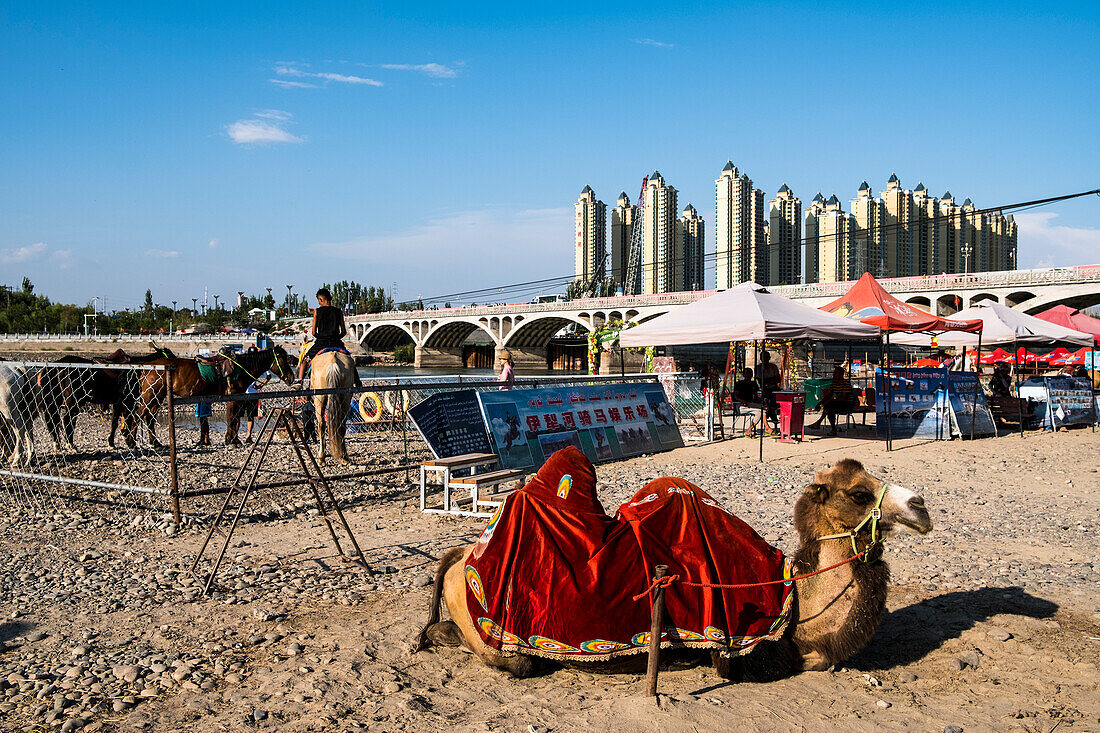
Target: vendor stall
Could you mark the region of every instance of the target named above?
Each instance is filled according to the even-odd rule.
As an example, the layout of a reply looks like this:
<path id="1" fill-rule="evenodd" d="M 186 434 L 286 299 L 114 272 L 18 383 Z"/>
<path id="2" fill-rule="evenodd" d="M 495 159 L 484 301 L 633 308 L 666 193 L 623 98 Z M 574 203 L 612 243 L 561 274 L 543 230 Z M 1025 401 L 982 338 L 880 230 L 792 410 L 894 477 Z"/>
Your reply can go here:
<path id="1" fill-rule="evenodd" d="M 622 333 L 619 342 L 628 347 L 743 342 L 759 343 L 769 339 L 791 339 L 856 340 L 880 337 L 880 328 L 821 311 L 770 292 L 756 283 L 747 282 L 677 309 Z M 763 459 L 763 430 L 760 432 L 760 458 Z"/>
<path id="2" fill-rule="evenodd" d="M 978 320 L 940 318 L 890 295 L 870 273 L 865 273 L 846 294 L 822 307 L 821 310 L 839 315 L 881 328 L 885 336 L 886 354 L 888 358 L 891 333 L 928 334 L 961 333 L 976 334 L 980 350 L 982 323 Z M 913 426 L 914 405 L 909 401 L 921 399 L 919 391 L 900 395 L 895 394 L 893 388 L 900 384 L 909 385 L 914 381 L 907 378 L 901 381 L 892 377 L 890 359 L 886 358 L 880 362 L 886 366 L 876 375 L 877 415 L 876 423 L 879 434 L 887 440 L 887 450 L 891 449 L 895 427 L 908 437 L 915 434 L 908 429 Z M 975 421 L 981 410 L 960 411 L 959 416 L 969 420 L 969 437 L 975 437 Z M 951 412 L 945 377 L 942 393 L 944 416 Z M 922 437 L 942 437 L 945 433 L 937 428 L 922 431 Z M 940 415 L 931 402 L 921 410 L 921 415 Z M 978 406 L 979 398 L 976 375 L 971 404 Z M 915 383 L 929 385 L 928 379 L 918 379 Z M 933 362 L 938 370 L 940 362 Z M 934 390 L 927 395 L 931 400 Z"/>
<path id="3" fill-rule="evenodd" d="M 980 353 L 982 339 L 988 344 L 1013 344 L 1016 357 L 1017 396 L 1021 397 L 1019 379 L 1019 368 L 1023 357 L 1021 345 L 1035 345 L 1052 347 L 1061 344 L 1081 346 L 1093 346 L 1094 335 L 1070 329 L 1037 318 L 995 302 L 984 302 L 954 314 L 957 319 L 973 319 L 982 321 L 984 330 L 979 334 L 960 332 L 944 334 L 938 337 L 938 346 L 968 347 L 976 344 Z M 914 345 L 930 345 L 930 337 L 922 334 L 906 334 L 897 336 L 896 342 Z M 1024 430 L 1023 406 L 1018 404 L 1021 436 Z"/>

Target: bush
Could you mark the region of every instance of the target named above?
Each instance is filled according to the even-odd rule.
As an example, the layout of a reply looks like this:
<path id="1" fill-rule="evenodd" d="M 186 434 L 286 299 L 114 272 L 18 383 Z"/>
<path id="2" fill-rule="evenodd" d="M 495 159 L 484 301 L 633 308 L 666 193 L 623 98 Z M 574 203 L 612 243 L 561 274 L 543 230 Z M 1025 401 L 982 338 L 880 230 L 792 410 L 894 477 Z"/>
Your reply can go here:
<path id="1" fill-rule="evenodd" d="M 396 362 L 410 364 L 415 361 L 415 344 L 402 344 L 395 349 L 392 354 L 393 357 Z"/>

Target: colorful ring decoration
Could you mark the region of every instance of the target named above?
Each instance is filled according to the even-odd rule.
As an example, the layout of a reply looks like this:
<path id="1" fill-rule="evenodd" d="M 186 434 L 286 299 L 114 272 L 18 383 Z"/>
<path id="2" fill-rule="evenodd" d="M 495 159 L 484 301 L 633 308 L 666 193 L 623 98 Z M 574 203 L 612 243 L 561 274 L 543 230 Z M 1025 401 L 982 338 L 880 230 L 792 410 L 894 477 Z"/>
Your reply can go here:
<path id="1" fill-rule="evenodd" d="M 726 634 L 721 630 L 712 626 L 707 626 L 704 631 L 703 635 L 709 640 L 721 643 L 726 643 Z"/>
<path id="2" fill-rule="evenodd" d="M 484 610 L 488 610 L 487 606 L 484 586 L 475 568 L 469 565 L 465 566 L 465 576 L 467 584 L 476 599 Z"/>
<path id="3" fill-rule="evenodd" d="M 571 475 L 567 474 L 562 476 L 561 480 L 559 482 L 557 490 L 557 497 L 563 499 L 567 499 L 572 487 L 572 479 Z"/>
<path id="4" fill-rule="evenodd" d="M 479 538 L 478 543 L 487 543 L 493 536 L 495 529 L 498 524 L 504 507 L 504 502 L 495 509 L 495 510 L 488 524 Z"/>
<path id="5" fill-rule="evenodd" d="M 647 646 L 650 642 L 650 631 L 637 633 L 631 639 L 631 644 L 637 646 Z M 667 638 L 667 631 L 662 631 L 661 638 L 663 640 Z"/>
<path id="6" fill-rule="evenodd" d="M 482 617 L 477 620 L 480 627 L 486 635 L 503 643 L 513 645 L 520 646 L 524 645 L 522 639 L 508 632 L 490 619 Z"/>
<path id="7" fill-rule="evenodd" d="M 580 651 L 576 648 L 549 638 L 536 635 L 532 635 L 528 641 L 531 646 L 542 651 L 556 653 L 567 653 Z"/>
<path id="8" fill-rule="evenodd" d="M 705 635 L 689 630 L 678 628 L 673 629 L 676 636 L 682 641 L 704 641 L 708 639 Z"/>
<path id="9" fill-rule="evenodd" d="M 603 640 L 592 640 L 581 643 L 580 647 L 581 651 L 597 654 L 609 653 L 623 649 L 629 648 L 629 645 L 618 642 Z"/>

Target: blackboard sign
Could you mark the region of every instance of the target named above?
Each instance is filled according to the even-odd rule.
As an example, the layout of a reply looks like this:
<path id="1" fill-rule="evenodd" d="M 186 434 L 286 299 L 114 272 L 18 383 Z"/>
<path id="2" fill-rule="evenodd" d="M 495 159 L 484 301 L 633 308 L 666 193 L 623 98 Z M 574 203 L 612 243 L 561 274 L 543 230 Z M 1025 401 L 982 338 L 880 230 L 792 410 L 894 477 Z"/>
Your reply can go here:
<path id="1" fill-rule="evenodd" d="M 472 390 L 436 393 L 408 410 L 409 416 L 437 459 L 472 453 L 493 453 L 486 431 L 476 391 Z"/>

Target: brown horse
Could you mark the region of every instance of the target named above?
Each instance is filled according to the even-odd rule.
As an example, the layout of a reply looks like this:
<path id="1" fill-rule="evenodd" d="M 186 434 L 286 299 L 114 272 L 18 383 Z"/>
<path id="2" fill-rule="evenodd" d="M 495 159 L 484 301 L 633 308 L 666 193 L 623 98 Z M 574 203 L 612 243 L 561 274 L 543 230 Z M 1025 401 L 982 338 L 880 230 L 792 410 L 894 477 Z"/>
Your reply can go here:
<path id="1" fill-rule="evenodd" d="M 169 367 L 167 371 L 153 370 L 142 372 L 140 378 L 140 389 L 134 418 L 127 427 L 126 439 L 130 446 L 136 445 L 138 422 L 144 422 L 148 430 L 150 443 L 155 447 L 162 447 L 155 434 L 155 414 L 166 399 L 170 379 L 173 395 L 177 397 L 218 396 L 241 394 L 266 371 L 272 371 L 289 386 L 294 383 L 294 373 L 287 353 L 280 345 L 273 348 L 216 358 L 213 366 L 216 376 L 211 380 L 205 378 L 197 359 L 178 358 L 153 360 L 150 364 Z M 237 414 L 240 408 L 237 402 L 226 402 L 226 418 L 227 428 L 225 443 L 239 445 L 240 441 L 237 436 L 240 420 Z"/>

